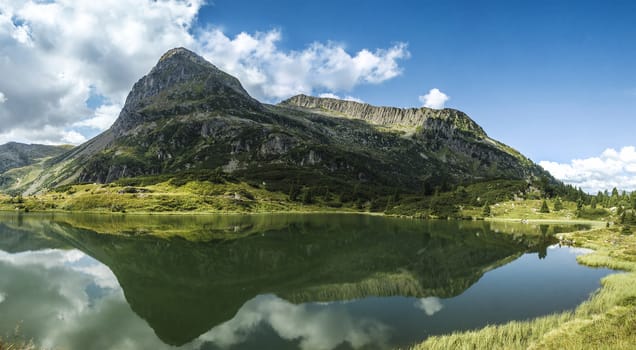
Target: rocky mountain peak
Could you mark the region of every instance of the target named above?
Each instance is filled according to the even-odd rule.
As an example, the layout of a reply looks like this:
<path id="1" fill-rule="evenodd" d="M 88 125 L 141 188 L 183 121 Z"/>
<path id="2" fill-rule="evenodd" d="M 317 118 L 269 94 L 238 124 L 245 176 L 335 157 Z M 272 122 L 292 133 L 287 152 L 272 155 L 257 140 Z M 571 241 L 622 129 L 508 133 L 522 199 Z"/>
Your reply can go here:
<path id="1" fill-rule="evenodd" d="M 169 70 L 176 66 L 183 67 L 189 65 L 194 65 L 213 70 L 220 71 L 218 68 L 197 54 L 183 47 L 175 48 L 168 51 L 162 55 L 156 65 L 152 69 L 150 73 L 151 74 L 159 72 L 163 70 Z"/>
<path id="2" fill-rule="evenodd" d="M 332 112 L 352 118 L 364 120 L 372 124 L 383 125 L 398 125 L 418 128 L 420 127 L 425 128 L 429 127 L 438 128 L 440 122 L 450 127 L 477 135 L 485 137 L 486 133 L 480 126 L 464 113 L 458 110 L 447 108 L 438 110 L 424 107 L 418 108 L 407 108 L 385 107 L 373 106 L 369 104 L 352 101 L 329 98 L 322 98 L 309 96 L 301 94 L 290 98 L 282 102 L 281 105 L 291 107 L 298 107 L 306 109 Z"/>
<path id="3" fill-rule="evenodd" d="M 236 78 L 220 70 L 214 65 L 195 53 L 184 48 L 175 48 L 166 52 L 148 74 L 135 83 L 117 120 L 111 129 L 116 136 L 123 134 L 140 123 L 165 117 L 188 114 L 193 112 L 232 111 L 259 110 L 261 107 L 259 102 L 251 98 Z"/>

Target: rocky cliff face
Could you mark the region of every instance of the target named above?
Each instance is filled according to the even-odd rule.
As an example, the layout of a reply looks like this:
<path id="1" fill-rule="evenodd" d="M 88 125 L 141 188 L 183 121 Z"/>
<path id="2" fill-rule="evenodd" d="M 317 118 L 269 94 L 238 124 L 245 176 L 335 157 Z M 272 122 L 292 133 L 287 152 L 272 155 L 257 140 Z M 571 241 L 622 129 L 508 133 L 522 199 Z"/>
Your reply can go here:
<path id="1" fill-rule="evenodd" d="M 194 53 L 184 48 L 175 48 L 164 54 L 150 73 L 135 83 L 117 120 L 111 129 L 115 135 L 120 136 L 141 123 L 151 121 L 165 116 L 186 114 L 196 111 L 226 111 L 261 110 L 260 103 L 250 97 L 237 79 L 221 71 L 213 65 Z"/>
<path id="2" fill-rule="evenodd" d="M 494 179 L 528 179 L 547 175 L 542 169 L 515 151 L 489 138 L 480 126 L 462 112 L 450 109 L 436 110 L 425 108 L 401 109 L 299 95 L 277 105 L 264 105 L 250 97 L 237 79 L 221 71 L 199 56 L 183 48 L 169 50 L 151 71 L 134 85 L 117 120 L 109 130 L 47 165 L 39 178 L 27 186 L 29 192 L 75 182 L 92 182 L 107 183 L 123 178 L 142 176 L 184 177 L 184 173 L 198 173 L 198 179 L 221 172 L 250 183 L 267 184 L 268 189 L 288 193 L 293 186 L 317 186 L 328 192 L 355 192 L 356 186 L 363 185 L 380 193 L 409 192 L 421 193 L 436 187 Z"/>
<path id="3" fill-rule="evenodd" d="M 351 118 L 361 119 L 370 123 L 380 125 L 397 125 L 417 128 L 432 129 L 439 129 L 444 124 L 452 128 L 482 136 L 487 136 L 482 128 L 478 125 L 464 113 L 460 111 L 446 108 L 447 109 L 437 110 L 423 107 L 421 108 L 410 108 L 406 109 L 391 107 L 378 107 L 363 103 L 327 98 L 320 98 L 303 95 L 297 95 L 281 103 L 282 105 L 294 107 L 300 107 L 312 110 L 322 110 L 344 115 Z"/>

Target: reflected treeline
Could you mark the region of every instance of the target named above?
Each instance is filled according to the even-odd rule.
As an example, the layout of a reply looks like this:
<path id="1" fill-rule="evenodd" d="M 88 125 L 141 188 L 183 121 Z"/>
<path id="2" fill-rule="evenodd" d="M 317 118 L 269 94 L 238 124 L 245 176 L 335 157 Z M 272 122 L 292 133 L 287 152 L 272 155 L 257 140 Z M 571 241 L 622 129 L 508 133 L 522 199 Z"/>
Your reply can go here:
<path id="1" fill-rule="evenodd" d="M 534 226 L 506 224 L 504 228 L 485 222 L 420 221 L 357 215 L 284 215 L 167 217 L 54 215 L 50 216 L 3 216 L 0 225 L 0 249 L 11 252 L 49 248 L 77 248 L 109 267 L 117 278 L 132 309 L 146 320 L 164 342 L 175 345 L 184 344 L 233 317 L 243 304 L 258 295 L 271 293 L 295 303 L 345 300 L 374 296 L 381 296 L 450 297 L 461 293 L 474 283 L 487 271 L 508 261 L 529 250 L 545 253 L 545 248 L 552 240 L 549 227 L 544 235 L 537 235 Z M 159 230 L 182 230 L 195 227 L 202 242 L 195 242 L 180 238 L 162 239 L 149 234 Z M 109 227 L 127 228 L 118 232 L 128 235 L 98 234 Z M 514 234 L 497 233 L 514 229 Z"/>

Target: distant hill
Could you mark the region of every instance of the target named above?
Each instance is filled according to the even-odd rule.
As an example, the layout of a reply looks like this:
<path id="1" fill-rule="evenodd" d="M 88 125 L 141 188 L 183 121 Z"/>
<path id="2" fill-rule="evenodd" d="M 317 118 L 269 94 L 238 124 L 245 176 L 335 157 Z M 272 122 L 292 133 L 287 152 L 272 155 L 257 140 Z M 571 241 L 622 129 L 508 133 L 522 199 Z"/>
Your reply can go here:
<path id="1" fill-rule="evenodd" d="M 25 144 L 12 142 L 0 146 L 0 174 L 11 169 L 27 166 L 35 163 L 44 158 L 53 157 L 61 154 L 69 150 L 72 146 L 54 146 L 34 144 Z"/>

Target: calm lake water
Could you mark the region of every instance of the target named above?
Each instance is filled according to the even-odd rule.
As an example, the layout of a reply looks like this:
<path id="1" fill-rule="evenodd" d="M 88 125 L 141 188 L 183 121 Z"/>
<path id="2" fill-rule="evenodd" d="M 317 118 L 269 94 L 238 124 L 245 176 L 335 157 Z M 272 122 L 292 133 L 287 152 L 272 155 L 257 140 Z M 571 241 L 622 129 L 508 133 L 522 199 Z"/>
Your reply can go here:
<path id="1" fill-rule="evenodd" d="M 488 324 L 525 319 L 574 308 L 600 286 L 600 279 L 613 271 L 578 266 L 575 257 L 585 251 L 552 245 L 551 235 L 582 227 L 510 224 L 482 222 L 423 221 L 355 215 L 284 215 L 168 217 L 64 215 L 29 215 L 0 215 L 0 335 L 12 334 L 17 325 L 22 336 L 46 348 L 69 349 L 264 349 L 382 349 L 413 344 L 431 335 L 481 327 Z M 187 234 L 198 242 L 177 238 L 155 238 L 148 234 Z"/>

